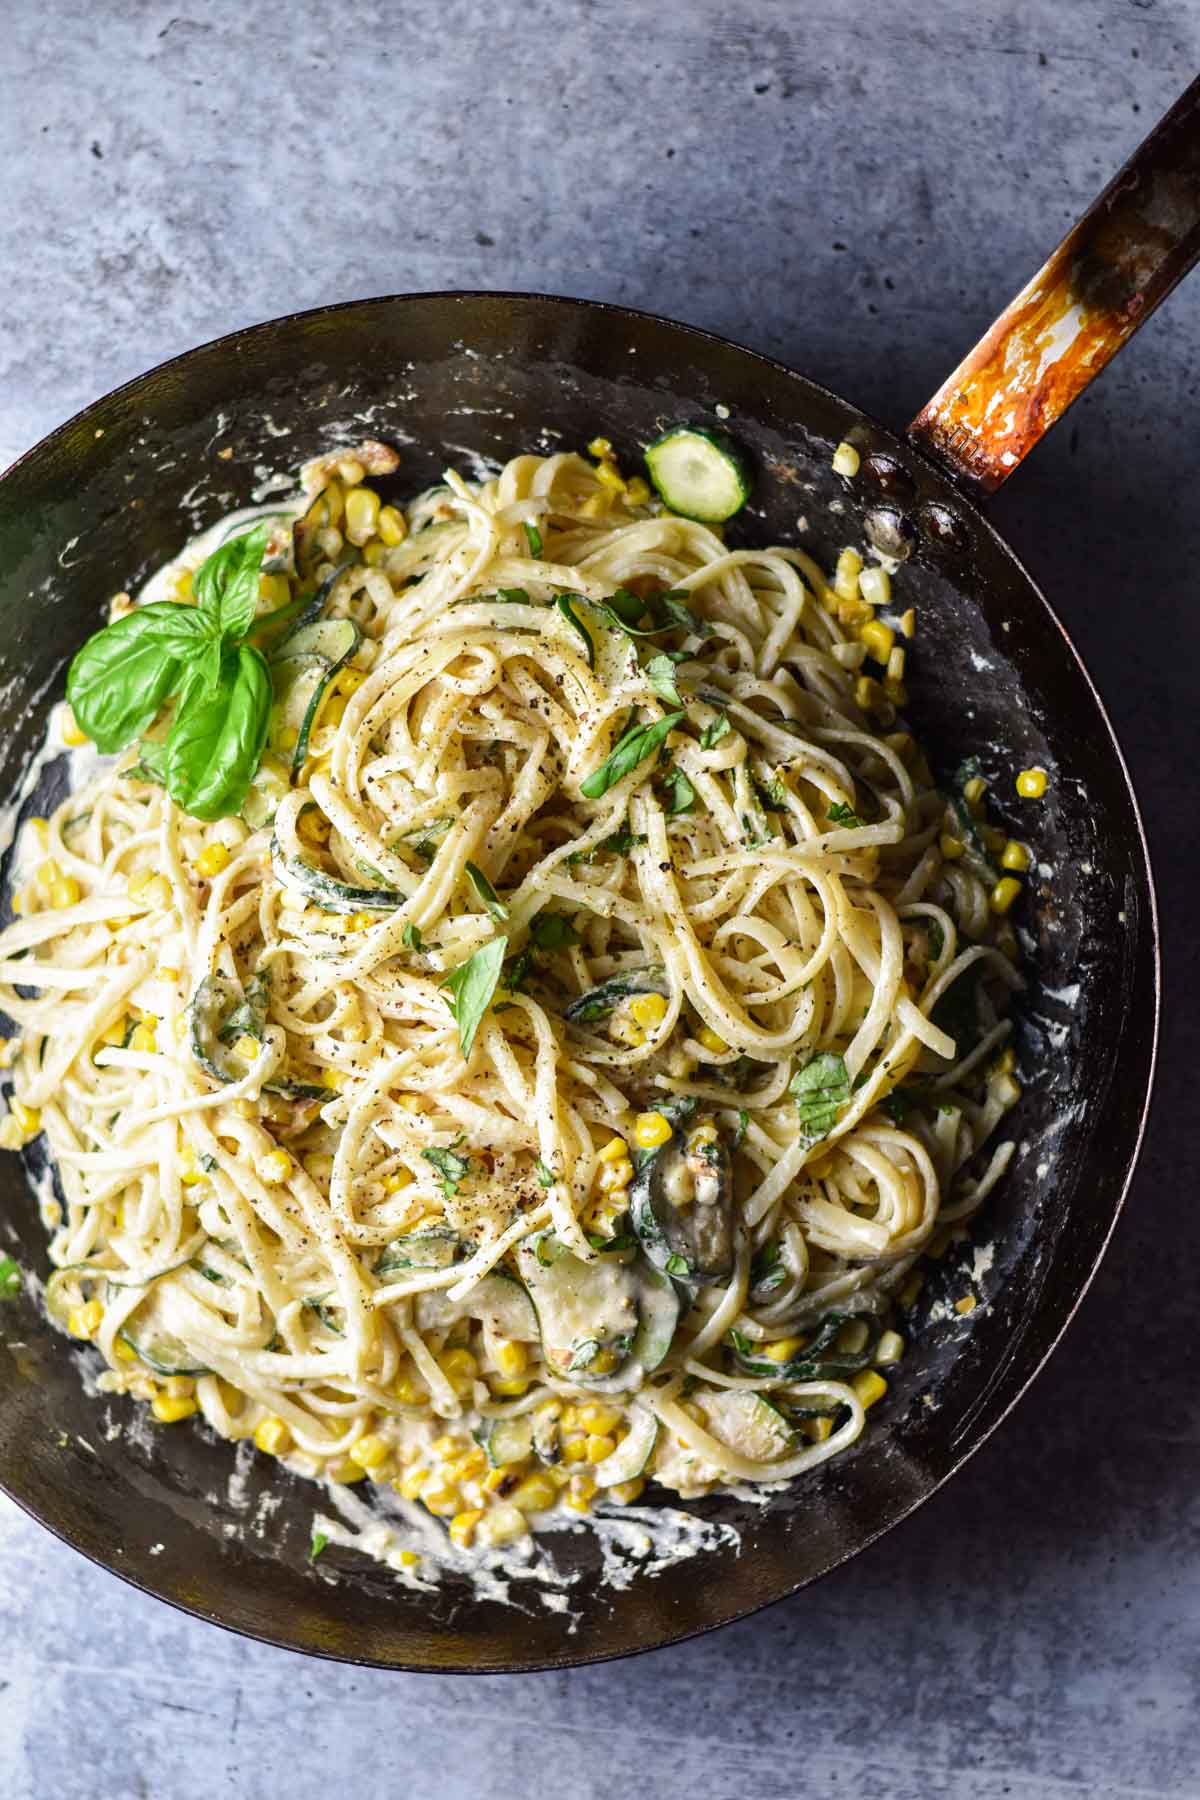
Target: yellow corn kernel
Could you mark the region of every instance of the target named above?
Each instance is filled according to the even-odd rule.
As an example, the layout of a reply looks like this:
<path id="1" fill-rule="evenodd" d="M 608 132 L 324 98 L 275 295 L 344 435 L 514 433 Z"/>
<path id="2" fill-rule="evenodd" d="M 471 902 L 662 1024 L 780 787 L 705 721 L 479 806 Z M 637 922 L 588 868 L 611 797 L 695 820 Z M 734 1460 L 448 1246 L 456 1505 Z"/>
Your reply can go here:
<path id="1" fill-rule="evenodd" d="M 349 1448 L 347 1455 L 361 1469 L 370 1471 L 378 1468 L 388 1461 L 392 1453 L 392 1447 L 387 1440 L 377 1434 L 369 1433 L 356 1440 Z"/>
<path id="2" fill-rule="evenodd" d="M 857 599 L 859 595 L 859 576 L 863 567 L 862 557 L 852 548 L 846 547 L 838 556 L 835 572 L 834 589 L 840 599 Z"/>
<path id="3" fill-rule="evenodd" d="M 864 600 L 874 607 L 882 607 L 887 605 L 891 598 L 891 577 L 886 568 L 873 564 L 863 569 L 859 578 L 859 590 Z"/>
<path id="4" fill-rule="evenodd" d="M 429 1472 L 422 1466 L 417 1466 L 392 1482 L 393 1489 L 405 1499 L 416 1500 L 420 1497 Z"/>
<path id="5" fill-rule="evenodd" d="M 719 1135 L 715 1126 L 711 1124 L 702 1124 L 694 1129 L 687 1137 L 687 1147 L 689 1151 L 699 1153 L 718 1142 Z"/>
<path id="6" fill-rule="evenodd" d="M 761 1347 L 756 1354 L 760 1354 L 768 1360 L 777 1363 L 786 1363 L 804 1349 L 806 1341 L 803 1337 L 793 1336 L 778 1340 Z"/>
<path id="7" fill-rule="evenodd" d="M 456 1484 L 475 1479 L 486 1472 L 488 1465 L 486 1453 L 478 1446 L 473 1446 L 461 1456 L 450 1460 L 443 1465 L 442 1474 L 446 1481 Z"/>
<path id="8" fill-rule="evenodd" d="M 87 734 L 80 728 L 70 707 L 64 703 L 60 717 L 60 728 L 63 741 L 67 746 L 74 747 L 80 746 L 88 741 Z"/>
<path id="9" fill-rule="evenodd" d="M 557 1497 L 557 1490 L 548 1476 L 540 1472 L 534 1472 L 523 1479 L 509 1497 L 511 1504 L 523 1512 L 542 1512 L 553 1506 Z"/>
<path id="10" fill-rule="evenodd" d="M 396 507 L 389 505 L 381 506 L 378 518 L 377 528 L 379 537 L 385 546 L 394 547 L 403 541 L 407 534 L 407 521 L 403 513 Z"/>
<path id="11" fill-rule="evenodd" d="M 910 607 L 901 616 L 899 621 L 900 631 L 904 637 L 911 640 L 915 636 L 916 628 L 916 618 L 915 609 Z"/>
<path id="12" fill-rule="evenodd" d="M 154 1416 L 158 1421 L 167 1424 L 178 1422 L 194 1415 L 199 1411 L 198 1404 L 194 1398 L 187 1396 L 174 1397 L 169 1394 L 157 1393 L 151 1403 L 151 1409 Z"/>
<path id="13" fill-rule="evenodd" d="M 54 883 L 62 878 L 62 874 L 59 864 L 52 857 L 42 861 L 39 865 L 36 872 L 36 879 L 39 890 L 44 895 L 48 895 Z"/>
<path id="14" fill-rule="evenodd" d="M 963 798 L 974 813 L 980 808 L 988 783 L 981 777 L 973 777 L 964 784 L 963 791 Z"/>
<path id="15" fill-rule="evenodd" d="M 478 1528 L 479 1536 L 490 1545 L 498 1547 L 515 1541 L 528 1534 L 528 1527 L 521 1511 L 515 1507 L 504 1503 L 492 1506 Z"/>
<path id="16" fill-rule="evenodd" d="M 477 1525 L 483 1516 L 482 1509 L 468 1509 L 458 1513 L 451 1519 L 448 1529 L 451 1540 L 461 1548 L 468 1548 L 472 1543 Z"/>
<path id="17" fill-rule="evenodd" d="M 616 1449 L 616 1442 L 613 1436 L 605 1433 L 590 1433 L 586 1439 L 586 1454 L 588 1463 L 597 1464 L 605 1460 Z"/>
<path id="18" fill-rule="evenodd" d="M 647 504 L 651 497 L 651 491 L 647 483 L 638 475 L 626 481 L 625 499 L 628 506 L 641 506 Z"/>
<path id="19" fill-rule="evenodd" d="M 638 1147 L 644 1149 L 653 1149 L 662 1145 L 671 1137 L 673 1128 L 670 1122 L 661 1112 L 651 1111 L 637 1115 L 635 1122 L 634 1137 Z"/>
<path id="20" fill-rule="evenodd" d="M 1014 1047 L 1010 1044 L 997 1057 L 993 1065 L 993 1072 L 998 1075 L 1010 1075 L 1014 1072 L 1016 1065 L 1016 1056 Z"/>
<path id="21" fill-rule="evenodd" d="M 392 1392 L 395 1398 L 403 1404 L 412 1405 L 422 1403 L 425 1397 L 425 1390 L 409 1376 L 400 1376 L 393 1384 Z"/>
<path id="22" fill-rule="evenodd" d="M 443 1355 L 439 1362 L 444 1374 L 457 1393 L 469 1392 L 478 1372 L 478 1364 L 476 1358 L 466 1349 L 455 1349 Z"/>
<path id="23" fill-rule="evenodd" d="M 1016 779 L 1016 793 L 1023 798 L 1040 798 L 1046 793 L 1048 780 L 1047 773 L 1043 768 L 1035 766 L 1020 772 Z"/>
<path id="24" fill-rule="evenodd" d="M 859 639 L 866 647 L 869 655 L 879 664 L 887 664 L 894 646 L 895 636 L 893 628 L 881 620 L 872 618 L 869 623 L 863 624 L 859 632 Z"/>
<path id="25" fill-rule="evenodd" d="M 171 904 L 172 896 L 171 886 L 166 877 L 143 871 L 140 876 L 136 876 L 129 882 L 129 893 L 132 898 L 143 900 L 147 906 L 157 909 L 165 909 Z"/>
<path id="26" fill-rule="evenodd" d="M 886 671 L 885 689 L 891 696 L 891 690 L 895 687 L 902 686 L 906 668 L 906 652 L 904 648 L 897 646 L 892 649 L 887 660 Z"/>
<path id="27" fill-rule="evenodd" d="M 893 676 L 889 671 L 883 685 L 883 692 L 886 700 L 896 707 L 902 707 L 907 704 L 909 697 L 908 690 L 903 680 Z M 900 652 L 894 652 L 893 656 L 900 655 Z"/>
<path id="28" fill-rule="evenodd" d="M 942 833 L 939 839 L 939 849 L 944 860 L 951 861 L 961 858 L 965 851 L 965 846 L 962 840 L 950 833 Z"/>
<path id="29" fill-rule="evenodd" d="M 858 473 L 860 466 L 860 455 L 856 448 L 845 440 L 837 445 L 832 458 L 831 466 L 834 472 L 852 480 Z"/>
<path id="30" fill-rule="evenodd" d="M 805 1436 L 812 1442 L 824 1442 L 832 1435 L 833 1423 L 829 1417 L 821 1417 L 801 1422 L 801 1429 Z"/>
<path id="31" fill-rule="evenodd" d="M 1029 869 L 1031 862 L 1031 853 L 1028 847 L 1019 841 L 1010 839 L 1004 845 L 1001 857 L 1001 864 L 1004 869 L 1018 873 L 1024 873 Z"/>
<path id="32" fill-rule="evenodd" d="M 132 1362 L 137 1360 L 137 1353 L 129 1343 L 123 1339 L 119 1338 L 114 1341 L 113 1352 L 117 1359 L 124 1362 Z"/>
<path id="33" fill-rule="evenodd" d="M 879 682 L 868 676 L 859 676 L 855 682 L 854 691 L 855 702 L 861 710 L 868 712 L 878 709 L 885 697 L 884 691 Z"/>
<path id="34" fill-rule="evenodd" d="M 348 1456 L 326 1465 L 325 1472 L 327 1478 L 341 1485 L 351 1485 L 366 1478 L 367 1472 Z"/>
<path id="35" fill-rule="evenodd" d="M 992 911 L 997 914 L 1003 914 L 1007 912 L 1021 893 L 1021 884 L 1014 876 L 1004 876 L 992 888 L 989 902 Z"/>
<path id="36" fill-rule="evenodd" d="M 282 1149 L 276 1149 L 266 1155 L 260 1166 L 260 1174 L 265 1182 L 272 1185 L 286 1181 L 294 1171 L 294 1162 L 288 1152 Z"/>
<path id="37" fill-rule="evenodd" d="M 955 1311 L 962 1316 L 968 1315 L 975 1309 L 977 1302 L 973 1295 L 966 1295 L 955 1302 Z"/>
<path id="38" fill-rule="evenodd" d="M 619 1161 L 605 1164 L 598 1170 L 597 1185 L 602 1194 L 620 1192 L 631 1184 L 633 1176 L 632 1161 L 627 1157 Z"/>
<path id="39" fill-rule="evenodd" d="M 68 1314 L 68 1330 L 72 1336 L 81 1339 L 92 1339 L 103 1321 L 103 1307 L 99 1301 L 92 1300 L 72 1311 Z"/>
<path id="40" fill-rule="evenodd" d="M 372 488 L 355 485 L 345 499 L 345 536 L 353 545 L 362 546 L 376 534 L 381 509 L 379 496 Z"/>
<path id="41" fill-rule="evenodd" d="M 149 1054 L 155 1052 L 157 1048 L 156 1034 L 154 1029 L 144 1024 L 138 1024 L 131 1035 L 128 1048 L 141 1054 Z"/>
<path id="42" fill-rule="evenodd" d="M 567 1441 L 563 1447 L 562 1454 L 564 1461 L 572 1464 L 587 1461 L 587 1446 L 586 1439 L 582 1436 L 577 1436 Z"/>
<path id="43" fill-rule="evenodd" d="M 101 1035 L 100 1042 L 110 1047 L 120 1047 L 124 1044 L 127 1030 L 127 1016 L 122 1013 Z"/>
<path id="44" fill-rule="evenodd" d="M 617 1366 L 619 1360 L 618 1353 L 612 1348 L 599 1351 L 591 1360 L 588 1366 L 589 1375 L 607 1375 L 613 1373 Z"/>
<path id="45" fill-rule="evenodd" d="M 207 846 L 196 859 L 194 866 L 197 872 L 206 879 L 219 875 L 230 863 L 230 851 L 223 843 L 215 842 Z"/>
<path id="46" fill-rule="evenodd" d="M 456 1488 L 442 1485 L 439 1478 L 435 1477 L 433 1482 L 421 1490 L 420 1499 L 428 1510 L 438 1516 L 448 1516 L 458 1512 L 461 1502 L 461 1497 Z"/>
<path id="47" fill-rule="evenodd" d="M 518 1377 L 489 1377 L 489 1383 L 492 1393 L 498 1397 L 519 1397 L 528 1391 L 531 1384 L 530 1377 L 522 1376 Z"/>
<path id="48" fill-rule="evenodd" d="M 605 459 L 598 464 L 595 472 L 598 480 L 607 488 L 615 493 L 624 493 L 625 482 L 615 462 Z"/>
<path id="49" fill-rule="evenodd" d="M 888 1330 L 882 1334 L 877 1345 L 874 1358 L 875 1366 L 888 1366 L 896 1363 L 903 1357 L 906 1347 L 904 1338 L 894 1330 Z"/>
<path id="50" fill-rule="evenodd" d="M 872 611 L 865 601 L 856 598 L 840 600 L 837 607 L 837 617 L 842 624 L 850 628 L 857 628 L 867 623 L 872 618 Z"/>
<path id="51" fill-rule="evenodd" d="M 619 1136 L 613 1136 L 598 1153 L 599 1160 L 606 1163 L 610 1163 L 619 1161 L 627 1156 L 627 1145 L 625 1139 Z"/>
<path id="52" fill-rule="evenodd" d="M 527 1365 L 527 1350 L 521 1342 L 510 1340 L 501 1340 L 494 1346 L 494 1359 L 502 1376 L 517 1376 L 523 1373 Z"/>
<path id="53" fill-rule="evenodd" d="M 575 1473 L 570 1480 L 565 1500 L 566 1505 L 577 1512 L 589 1511 L 591 1502 L 597 1490 L 597 1484 L 590 1472 L 581 1470 Z"/>
<path id="54" fill-rule="evenodd" d="M 602 1403 L 585 1403 L 578 1408 L 578 1423 L 587 1433 L 604 1434 L 613 1434 L 622 1423 L 622 1415 L 619 1409 Z"/>
<path id="55" fill-rule="evenodd" d="M 322 1086 L 333 1091 L 341 1091 L 345 1084 L 345 1076 L 342 1070 L 332 1067 L 328 1067 L 323 1070 L 320 1078 Z"/>
<path id="56" fill-rule="evenodd" d="M 390 1195 L 401 1191 L 413 1183 L 414 1178 L 410 1170 L 406 1168 L 401 1168 L 390 1173 L 384 1178 L 383 1185 L 385 1193 Z"/>
<path id="57" fill-rule="evenodd" d="M 28 1137 L 36 1136 L 42 1129 L 40 1111 L 27 1105 L 14 1097 L 10 1102 L 10 1112 L 23 1133 Z"/>
<path id="58" fill-rule="evenodd" d="M 259 1422 L 252 1437 L 256 1447 L 263 1453 L 278 1456 L 285 1454 L 291 1446 L 292 1434 L 287 1424 L 277 1416 L 271 1415 Z"/>
<path id="59" fill-rule="evenodd" d="M 886 1394 L 888 1382 L 873 1369 L 864 1369 L 852 1377 L 850 1384 L 864 1409 L 868 1409 L 879 1401 Z"/>
<path id="60" fill-rule="evenodd" d="M 49 899 L 53 908 L 60 909 L 77 904 L 81 897 L 81 886 L 73 876 L 61 876 L 50 884 Z"/>
<path id="61" fill-rule="evenodd" d="M 239 1036 L 235 1041 L 232 1047 L 232 1052 L 236 1057 L 245 1062 L 253 1062 L 258 1055 L 261 1047 L 258 1040 L 247 1033 Z"/>
<path id="62" fill-rule="evenodd" d="M 1015 1105 L 1020 1098 L 1023 1090 L 1020 1084 L 1009 1075 L 1000 1075 L 992 1085 L 992 1096 L 1006 1107 Z"/>
<path id="63" fill-rule="evenodd" d="M 633 1504 L 641 1496 L 646 1484 L 644 1477 L 638 1477 L 630 1481 L 613 1486 L 608 1489 L 608 1497 L 622 1505 Z"/>
<path id="64" fill-rule="evenodd" d="M 604 458 L 612 456 L 613 448 L 611 441 L 605 437 L 597 436 L 590 441 L 587 447 L 588 454 L 595 458 Z"/>
<path id="65" fill-rule="evenodd" d="M 730 1046 L 717 1032 L 707 1025 L 703 1025 L 696 1031 L 696 1039 L 702 1047 L 714 1055 L 723 1055 L 729 1051 Z"/>
<path id="66" fill-rule="evenodd" d="M 609 497 L 607 493 L 600 491 L 589 496 L 579 507 L 579 517 L 589 519 L 598 519 L 604 517 L 609 509 Z"/>
<path id="67" fill-rule="evenodd" d="M 649 1030 L 661 1024 L 668 1010 L 668 1002 L 664 996 L 652 993 L 639 995 L 630 1001 L 629 1008 L 630 1014 L 638 1024 Z"/>

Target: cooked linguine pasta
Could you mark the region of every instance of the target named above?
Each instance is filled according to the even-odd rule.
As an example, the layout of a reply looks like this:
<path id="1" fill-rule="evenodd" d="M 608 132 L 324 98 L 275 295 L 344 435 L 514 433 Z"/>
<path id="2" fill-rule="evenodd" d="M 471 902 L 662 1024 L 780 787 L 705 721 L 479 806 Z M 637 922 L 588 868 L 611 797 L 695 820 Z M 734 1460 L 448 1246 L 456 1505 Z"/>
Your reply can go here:
<path id="1" fill-rule="evenodd" d="M 832 583 L 799 548 L 736 549 L 623 480 L 610 453 L 515 457 L 493 478 L 471 484 L 455 473 L 405 507 L 385 506 L 363 475 L 397 460 L 376 444 L 308 466 L 305 497 L 275 519 L 262 568 L 260 616 L 286 611 L 292 635 L 265 630 L 276 691 L 269 745 L 241 815 L 204 826 L 170 801 L 135 749 L 111 761 L 22 836 L 19 915 L 0 938 L 0 1005 L 17 1025 L 8 1147 L 44 1131 L 63 1197 L 52 1213 L 50 1312 L 104 1356 L 103 1387 L 144 1398 L 163 1424 L 193 1416 L 316 1479 L 388 1482 L 447 1521 L 454 1543 L 496 1545 L 656 1482 L 683 1495 L 793 1477 L 851 1445 L 904 1343 L 890 1323 L 919 1255 L 978 1208 L 1012 1153 L 993 1133 L 1015 1096 L 1006 1001 L 1019 982 L 977 776 L 948 800 L 894 709 L 904 699 L 886 572 L 847 552 Z M 207 545 L 196 544 L 141 596 L 186 603 Z"/>

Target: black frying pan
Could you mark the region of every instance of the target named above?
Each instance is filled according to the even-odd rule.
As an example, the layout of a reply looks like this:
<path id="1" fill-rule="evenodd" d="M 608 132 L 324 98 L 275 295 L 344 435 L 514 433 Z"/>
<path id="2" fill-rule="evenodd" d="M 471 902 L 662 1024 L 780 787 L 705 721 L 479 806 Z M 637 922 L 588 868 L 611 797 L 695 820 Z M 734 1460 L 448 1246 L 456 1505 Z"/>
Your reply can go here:
<path id="1" fill-rule="evenodd" d="M 1080 1301 L 1110 1234 L 1135 1161 L 1148 1101 L 1157 1023 L 1158 973 L 1154 902 L 1143 835 L 1123 762 L 1100 702 L 1072 645 L 1034 583 L 966 494 L 992 489 L 1196 256 L 1200 150 L 1194 88 L 903 439 L 782 365 L 685 326 L 599 303 L 506 294 L 413 295 L 355 303 L 276 320 L 189 352 L 99 401 L 32 449 L 0 483 L 0 642 L 7 703 L 0 740 L 0 792 L 16 785 L 74 648 L 97 624 L 104 599 L 174 554 L 186 532 L 249 500 L 263 465 L 275 471 L 369 431 L 404 448 L 401 489 L 419 489 L 469 453 L 500 459 L 538 444 L 577 446 L 602 433 L 629 459 L 668 422 L 724 419 L 758 466 L 754 500 L 732 534 L 742 541 L 801 541 L 829 567 L 841 545 L 870 537 L 907 560 L 899 581 L 921 620 L 913 658 L 911 721 L 942 767 L 977 752 L 1013 827 L 1036 845 L 1038 865 L 1023 912 L 1034 979 L 1019 1020 L 1023 1059 L 1040 1069 L 1013 1118 L 1019 1154 L 975 1230 L 993 1260 L 975 1285 L 986 1301 L 967 1319 L 939 1319 L 975 1264 L 974 1245 L 946 1257 L 925 1287 L 926 1321 L 864 1440 L 760 1508 L 728 1497 L 693 1504 L 741 1533 L 741 1553 L 715 1552 L 618 1591 L 601 1583 L 592 1540 L 563 1534 L 556 1554 L 575 1575 L 572 1628 L 556 1613 L 508 1610 L 450 1582 L 432 1599 L 405 1594 L 384 1570 L 328 1549 L 315 1569 L 306 1560 L 316 1491 L 259 1458 L 239 1499 L 227 1499 L 232 1449 L 189 1427 L 108 1443 L 80 1378 L 85 1358 L 22 1300 L 0 1318 L 0 1484 L 15 1501 L 96 1562 L 195 1614 L 282 1646 L 396 1668 L 507 1671 L 582 1662 L 660 1645 L 726 1622 L 792 1592 L 853 1555 L 928 1497 L 995 1428 L 1041 1366 Z M 45 1275 L 44 1236 L 15 1158 L 0 1159 L 0 1245 Z M 1187 191 L 1178 230 L 1142 220 L 1140 199 L 1164 170 Z M 1014 799 L 1012 772 L 1034 763 L 1051 771 L 1049 799 L 1034 810 Z M 850 484 L 831 473 L 832 447 L 846 438 L 862 453 L 862 474 Z M 282 1503 L 256 1527 L 266 1495 Z"/>

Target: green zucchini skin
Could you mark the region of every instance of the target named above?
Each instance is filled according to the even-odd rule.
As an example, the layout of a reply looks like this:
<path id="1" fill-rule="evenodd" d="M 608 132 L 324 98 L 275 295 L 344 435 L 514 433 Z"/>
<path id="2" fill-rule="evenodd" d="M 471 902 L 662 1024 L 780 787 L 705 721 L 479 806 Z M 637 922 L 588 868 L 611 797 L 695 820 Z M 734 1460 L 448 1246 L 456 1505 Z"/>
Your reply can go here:
<path id="1" fill-rule="evenodd" d="M 576 1025 L 594 1023 L 608 1016 L 625 997 L 645 993 L 670 994 L 662 965 L 649 965 L 644 969 L 627 971 L 612 977 L 575 998 L 564 1008 L 563 1017 Z"/>
<path id="2" fill-rule="evenodd" d="M 740 1372 L 761 1378 L 774 1377 L 791 1381 L 838 1380 L 859 1372 L 870 1364 L 882 1330 L 881 1322 L 872 1314 L 831 1312 L 822 1318 L 810 1343 L 791 1360 L 781 1364 L 755 1355 L 745 1344 L 733 1343 L 735 1362 Z M 861 1350 L 856 1352 L 836 1351 L 834 1341 L 843 1324 L 859 1321 L 867 1326 L 867 1338 Z"/>
<path id="3" fill-rule="evenodd" d="M 303 895 L 324 911 L 341 914 L 376 911 L 385 912 L 397 910 L 406 904 L 407 896 L 394 889 L 355 887 L 308 862 L 302 853 L 286 854 L 276 835 L 272 835 L 271 856 L 274 873 L 280 883 Z"/>
<path id="4" fill-rule="evenodd" d="M 749 469 L 738 446 L 726 434 L 701 427 L 678 425 L 668 430 L 645 449 L 645 460 L 652 484 L 672 512 L 700 523 L 719 524 L 734 516 L 749 500 L 751 481 Z"/>
<path id="5" fill-rule="evenodd" d="M 277 742 L 279 731 L 288 726 L 298 734 L 292 752 L 292 768 L 298 774 L 307 759 L 310 738 L 331 683 L 356 651 L 362 638 L 357 626 L 351 619 L 321 620 L 302 624 L 285 638 L 271 659 L 271 670 L 275 696 L 272 737 Z"/>
<path id="6" fill-rule="evenodd" d="M 732 1166 L 728 1147 L 721 1137 L 699 1153 L 688 1149 L 687 1135 L 691 1113 L 679 1107 L 662 1108 L 675 1124 L 670 1138 L 658 1148 L 641 1156 L 629 1194 L 630 1220 L 647 1259 L 665 1275 L 694 1286 L 726 1282 L 732 1273 L 734 1254 L 734 1226 L 732 1200 Z M 671 1197 L 681 1185 L 690 1190 L 691 1204 L 681 1208 Z"/>

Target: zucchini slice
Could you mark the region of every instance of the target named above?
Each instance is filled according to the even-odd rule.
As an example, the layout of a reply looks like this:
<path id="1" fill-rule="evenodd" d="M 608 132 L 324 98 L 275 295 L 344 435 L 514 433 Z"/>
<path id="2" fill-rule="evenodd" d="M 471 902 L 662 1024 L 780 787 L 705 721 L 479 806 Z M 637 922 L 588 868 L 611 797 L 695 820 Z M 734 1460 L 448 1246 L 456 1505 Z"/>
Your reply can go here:
<path id="1" fill-rule="evenodd" d="M 640 1287 L 640 1314 L 638 1332 L 633 1345 L 633 1356 L 643 1371 L 649 1373 L 659 1366 L 669 1352 L 681 1311 L 679 1295 L 673 1283 L 644 1260 L 636 1264 Z"/>
<path id="2" fill-rule="evenodd" d="M 794 1446 L 795 1432 L 787 1420 L 763 1395 L 745 1390 L 721 1390 L 713 1389 L 696 1396 L 711 1434 L 739 1454 L 760 1461 L 771 1461 L 784 1456 Z"/>
<path id="3" fill-rule="evenodd" d="M 704 523 L 722 523 L 737 513 L 750 497 L 750 474 L 740 451 L 727 436 L 700 428 L 677 426 L 666 432 L 645 450 L 645 459 L 651 480 L 666 505 L 676 514 Z"/>
<path id="4" fill-rule="evenodd" d="M 212 1372 L 205 1365 L 200 1364 L 176 1336 L 164 1328 L 161 1322 L 161 1308 L 152 1294 L 130 1317 L 117 1334 L 149 1368 L 164 1376 L 198 1376 Z"/>
<path id="5" fill-rule="evenodd" d="M 631 1410 L 628 1434 L 612 1453 L 592 1469 L 592 1475 L 600 1488 L 612 1487 L 635 1480 L 644 1473 L 650 1461 L 657 1443 L 659 1423 L 655 1415 L 643 1407 L 635 1405 Z"/>
<path id="6" fill-rule="evenodd" d="M 235 1066 L 229 1045 L 244 1033 L 261 1041 L 265 1023 L 265 985 L 252 980 L 243 995 L 233 981 L 219 974 L 212 974 L 200 982 L 189 1005 L 189 1045 L 193 1058 L 210 1078 L 223 1084 L 241 1079 L 247 1073 L 244 1065 Z"/>
<path id="7" fill-rule="evenodd" d="M 459 1302 L 451 1301 L 443 1291 L 434 1290 L 418 1295 L 416 1301 L 416 1320 L 419 1331 L 444 1328 L 465 1320 L 477 1320 L 503 1338 L 535 1342 L 539 1336 L 537 1316 L 532 1302 L 524 1286 L 512 1277 L 498 1272 L 483 1277 Z"/>
<path id="8" fill-rule="evenodd" d="M 641 1158 L 630 1192 L 630 1220 L 649 1261 L 666 1275 L 694 1285 L 707 1285 L 728 1280 L 733 1268 L 734 1246 L 731 1157 L 726 1143 L 714 1130 L 710 1140 L 697 1144 L 693 1135 L 698 1129 L 673 1107 L 674 1131 L 662 1146 Z"/>
<path id="9" fill-rule="evenodd" d="M 271 669 L 275 695 L 271 724 L 271 740 L 277 747 L 292 741 L 291 734 L 296 733 L 292 753 L 292 768 L 299 773 L 307 757 L 310 737 L 333 679 L 357 649 L 361 635 L 354 621 L 345 618 L 319 621 L 301 626 L 284 640 L 272 660 Z"/>
<path id="10" fill-rule="evenodd" d="M 293 828 L 286 844 L 281 843 L 277 830 L 272 838 L 271 853 L 274 874 L 281 884 L 302 894 L 322 910 L 342 914 L 351 914 L 364 911 L 393 911 L 405 906 L 408 897 L 397 890 L 380 887 L 354 887 L 309 859 L 307 847 L 302 845 Z"/>
<path id="11" fill-rule="evenodd" d="M 528 1412 L 515 1416 L 487 1421 L 475 1435 L 487 1454 L 489 1465 L 494 1468 L 524 1461 L 533 1454 L 534 1413 Z"/>
<path id="12" fill-rule="evenodd" d="M 666 996 L 670 991 L 662 965 L 650 965 L 645 968 L 627 971 L 617 974 L 575 998 L 564 1009 L 563 1017 L 574 1024 L 587 1024 L 597 1022 L 611 1014 L 622 1000 L 632 995 L 654 993 Z"/>
<path id="13" fill-rule="evenodd" d="M 821 1319 L 805 1347 L 786 1363 L 775 1362 L 755 1353 L 753 1344 L 736 1331 L 730 1334 L 736 1365 L 741 1372 L 758 1377 L 772 1377 L 795 1381 L 840 1379 L 855 1374 L 870 1364 L 882 1329 L 880 1320 L 874 1314 L 830 1312 Z M 838 1351 L 835 1340 L 843 1325 L 860 1321 L 867 1327 L 864 1345 L 857 1351 Z"/>
<path id="14" fill-rule="evenodd" d="M 518 1269 L 536 1311 L 544 1358 L 552 1370 L 585 1386 L 615 1391 L 638 1386 L 644 1373 L 658 1366 L 668 1352 L 678 1319 L 679 1303 L 674 1287 L 641 1260 L 613 1254 L 589 1263 L 578 1258 L 548 1229 L 524 1241 L 517 1250 Z"/>
<path id="15" fill-rule="evenodd" d="M 464 1246 L 456 1233 L 446 1227 L 412 1234 L 398 1238 L 386 1246 L 375 1266 L 375 1273 L 384 1276 L 417 1269 L 439 1269 L 449 1267 L 459 1259 Z"/>

